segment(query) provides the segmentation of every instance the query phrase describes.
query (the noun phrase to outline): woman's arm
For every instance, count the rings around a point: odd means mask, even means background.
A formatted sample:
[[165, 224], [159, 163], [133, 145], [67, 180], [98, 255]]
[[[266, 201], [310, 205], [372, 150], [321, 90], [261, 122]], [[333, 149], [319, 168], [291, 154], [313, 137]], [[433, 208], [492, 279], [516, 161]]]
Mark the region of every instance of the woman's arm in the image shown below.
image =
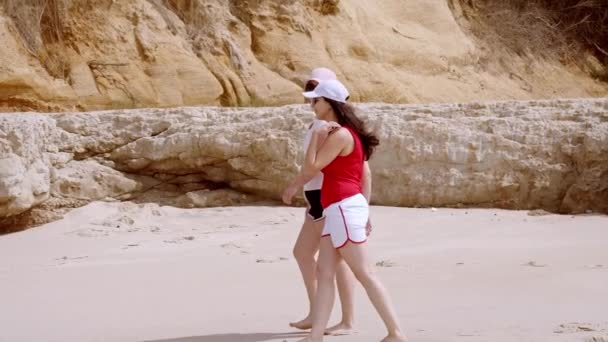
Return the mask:
[[[372, 177], [371, 172], [368, 161], [364, 161], [362, 179], [362, 189], [363, 195], [366, 199], [369, 205], [371, 203], [372, 185]], [[368, 217], [368, 221], [366, 225], [366, 235], [369, 236], [373, 229], [371, 222], [371, 218]]]
[[371, 203], [372, 183], [372, 178], [371, 171], [369, 166], [368, 161], [364, 161], [363, 167], [362, 180], [362, 192], [368, 203]]
[[309, 146], [306, 152], [301, 171], [293, 182], [301, 186], [312, 179], [318, 172], [336, 158], [342, 150], [347, 142], [343, 139], [347, 137], [342, 130], [334, 131], [338, 126], [329, 124], [321, 127], [313, 133]]
[[[300, 187], [310, 180], [323, 168], [336, 158], [352, 139], [352, 135], [346, 129], [337, 129], [335, 132], [328, 136], [329, 133], [335, 126], [328, 125], [321, 128], [313, 134], [303, 165], [302, 169], [284, 192], [283, 195], [283, 201], [288, 204], [291, 204], [291, 200]], [[319, 140], [326, 139], [320, 147]]]
[[[318, 174], [309, 169], [305, 171], [306, 160], [312, 157], [317, 154], [323, 145], [327, 138], [327, 135], [317, 134], [317, 130], [312, 132], [312, 134], [307, 149], [305, 153], [304, 161], [301, 169], [299, 173], [296, 177], [301, 176], [304, 185], [313, 178]], [[329, 124], [334, 127], [340, 127], [332, 123]], [[313, 143], [313, 139], [315, 140]]]

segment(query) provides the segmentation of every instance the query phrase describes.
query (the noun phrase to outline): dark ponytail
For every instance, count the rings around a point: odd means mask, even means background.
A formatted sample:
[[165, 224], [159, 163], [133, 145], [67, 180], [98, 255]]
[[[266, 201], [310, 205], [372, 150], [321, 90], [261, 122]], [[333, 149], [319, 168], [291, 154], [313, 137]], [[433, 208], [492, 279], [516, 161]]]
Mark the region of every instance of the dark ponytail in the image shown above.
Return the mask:
[[375, 149], [375, 147], [379, 145], [379, 139], [372, 133], [367, 130], [363, 121], [356, 116], [354, 107], [349, 104], [336, 101], [325, 98], [323, 99], [328, 102], [332, 108], [338, 120], [338, 123], [342, 126], [350, 126], [358, 135], [362, 144], [364, 155], [364, 160], [369, 160]]

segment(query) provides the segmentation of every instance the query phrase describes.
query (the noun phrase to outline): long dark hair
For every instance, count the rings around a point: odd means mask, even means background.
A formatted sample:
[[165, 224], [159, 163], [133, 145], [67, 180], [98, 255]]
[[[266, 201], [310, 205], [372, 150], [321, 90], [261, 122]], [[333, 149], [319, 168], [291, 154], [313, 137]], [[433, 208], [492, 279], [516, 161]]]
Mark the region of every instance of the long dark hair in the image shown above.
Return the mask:
[[362, 144], [364, 155], [364, 160], [369, 160], [375, 149], [375, 147], [379, 145], [379, 139], [372, 133], [367, 130], [364, 121], [356, 116], [354, 107], [349, 104], [336, 101], [325, 98], [323, 99], [328, 102], [332, 108], [338, 120], [338, 123], [342, 126], [347, 126], [352, 128], [358, 135]]
[[318, 84], [319, 83], [315, 80], [308, 80], [305, 85], [304, 87], [304, 91], [306, 92], [313, 91], [316, 87]]

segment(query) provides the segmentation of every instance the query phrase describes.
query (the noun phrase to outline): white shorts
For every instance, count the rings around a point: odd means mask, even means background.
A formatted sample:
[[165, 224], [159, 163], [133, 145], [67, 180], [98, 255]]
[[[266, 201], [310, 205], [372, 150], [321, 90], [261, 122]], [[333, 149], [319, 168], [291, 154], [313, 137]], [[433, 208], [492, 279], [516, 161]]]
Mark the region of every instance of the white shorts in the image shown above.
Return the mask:
[[355, 243], [362, 243], [367, 240], [366, 227], [369, 216], [369, 207], [366, 199], [361, 193], [347, 198], [339, 202], [334, 203], [323, 210], [326, 218], [324, 228], [322, 233], [322, 237], [330, 236], [334, 247], [339, 248], [344, 247], [348, 241]]

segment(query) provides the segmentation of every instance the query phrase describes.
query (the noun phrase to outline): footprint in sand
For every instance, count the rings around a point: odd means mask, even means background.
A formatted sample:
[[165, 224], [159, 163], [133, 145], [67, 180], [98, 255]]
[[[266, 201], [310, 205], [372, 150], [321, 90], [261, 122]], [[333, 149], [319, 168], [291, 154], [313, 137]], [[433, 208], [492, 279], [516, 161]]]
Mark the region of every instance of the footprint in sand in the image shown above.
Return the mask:
[[382, 260], [376, 263], [377, 268], [378, 267], [393, 267], [397, 266], [397, 263], [389, 260]]
[[274, 263], [289, 260], [288, 258], [284, 257], [280, 257], [278, 258], [273, 258], [267, 259], [263, 258], [259, 259], [256, 259], [256, 263]]
[[600, 264], [595, 264], [597, 265], [586, 265], [585, 268], [592, 269], [607, 269], [608, 267]]
[[588, 332], [601, 331], [601, 332], [608, 331], [608, 325], [603, 325], [590, 323], [576, 322], [571, 322], [569, 323], [560, 324], [559, 327], [554, 330], [554, 333], [563, 334], [567, 334]]
[[250, 253], [246, 248], [246, 247], [239, 245], [233, 242], [229, 242], [221, 245], [219, 246], [224, 249], [227, 253], [228, 254], [232, 254], [236, 252], [240, 253], [241, 254], [250, 254]]
[[106, 220], [102, 222], [94, 222], [91, 224], [96, 225], [97, 225], [109, 228], [115, 227], [115, 226], [114, 222], [108, 221], [110, 220]]
[[136, 226], [134, 226], [135, 222], [131, 217], [122, 215], [117, 221], [116, 224], [116, 228], [118, 229], [122, 229], [126, 228], [126, 232], [136, 232], [141, 230], [141, 228]]
[[105, 229], [91, 228], [83, 228], [85, 229], [80, 229], [64, 233], [66, 234], [64, 235], [69, 235], [74, 234], [80, 237], [84, 237], [88, 238], [93, 237], [102, 237], [109, 236], [109, 231]]
[[285, 220], [282, 220], [282, 222], [275, 220], [267, 220], [260, 223], [263, 225], [279, 225], [286, 222]]
[[87, 256], [82, 256], [74, 257], [63, 256], [63, 257], [53, 259], [60, 262], [59, 263], [55, 265], [58, 266], [64, 265], [72, 261], [85, 259], [89, 257]]
[[184, 237], [180, 237], [168, 240], [164, 240], [165, 243], [175, 244], [179, 244], [187, 242], [187, 241], [191, 241], [195, 240], [195, 237], [193, 236], [186, 236]]
[[127, 225], [132, 226], [135, 222], [131, 217], [124, 215], [117, 220], [117, 222], [123, 223]]
[[529, 261], [528, 263], [522, 264], [522, 266], [539, 267], [546, 267], [549, 265], [545, 264], [539, 264], [535, 261]]
[[132, 226], [136, 223], [131, 217], [126, 215], [123, 215], [117, 218], [107, 218], [100, 222], [92, 222], [92, 225], [99, 226], [107, 228], [111, 228], [113, 230], [117, 230], [126, 229], [127, 232], [137, 231], [140, 229]]
[[129, 244], [126, 246], [122, 248], [125, 249], [129, 249], [134, 247], [138, 247], [140, 245], [138, 244], [132, 243], [134, 244]]
[[105, 218], [103, 221], [92, 223], [95, 225], [101, 226], [109, 228], [109, 232], [130, 233], [143, 231], [147, 231], [155, 226], [141, 225], [142, 222], [138, 222], [137, 216], [133, 216], [123, 212], [119, 215], [116, 215]]

